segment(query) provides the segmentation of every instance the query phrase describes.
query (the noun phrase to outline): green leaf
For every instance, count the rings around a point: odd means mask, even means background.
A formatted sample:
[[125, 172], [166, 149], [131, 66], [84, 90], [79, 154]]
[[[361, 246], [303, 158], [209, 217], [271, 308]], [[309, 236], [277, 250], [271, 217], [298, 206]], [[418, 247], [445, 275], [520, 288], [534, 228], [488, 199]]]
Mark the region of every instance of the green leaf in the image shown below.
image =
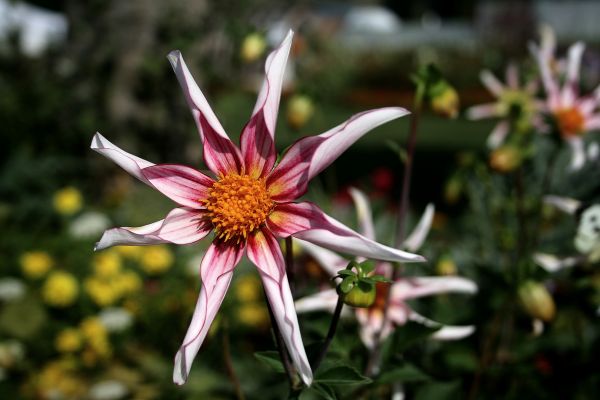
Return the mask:
[[371, 379], [362, 375], [354, 368], [346, 365], [338, 365], [316, 374], [315, 382], [328, 384], [329, 385], [346, 385], [367, 384], [371, 382]]
[[355, 276], [351, 276], [344, 278], [340, 285], [339, 286], [340, 290], [344, 293], [346, 293], [350, 292], [355, 285], [355, 280], [356, 280]]
[[393, 281], [389, 279], [384, 276], [380, 275], [375, 275], [368, 278], [375, 282], [388, 283], [392, 283]]
[[325, 384], [321, 383], [313, 383], [309, 389], [308, 392], [312, 392], [319, 396], [321, 398], [328, 400], [337, 400], [337, 397], [335, 391], [329, 386]]
[[278, 351], [264, 351], [262, 352], [255, 352], [254, 355], [258, 360], [278, 373], [286, 373], [282, 363]]
[[369, 273], [375, 269], [375, 263], [372, 261], [368, 260], [359, 264], [360, 268], [359, 266], [360, 269], [365, 275]]
[[397, 328], [394, 332], [392, 340], [393, 342], [393, 350], [396, 352], [403, 352], [417, 342], [427, 338], [440, 329], [442, 325], [435, 327], [431, 327], [411, 321], [403, 326]]
[[458, 393], [460, 386], [460, 382], [455, 381], [453, 382], [432, 382], [428, 384], [422, 386], [416, 393], [414, 400], [446, 400], [455, 398], [459, 398]]
[[377, 383], [382, 384], [398, 382], [402, 383], [415, 382], [421, 382], [431, 380], [431, 377], [423, 372], [415, 366], [408, 363], [397, 368], [383, 372], [376, 380]]
[[354, 272], [350, 270], [344, 269], [337, 272], [338, 276], [342, 277], [347, 276], [355, 276], [355, 272]]

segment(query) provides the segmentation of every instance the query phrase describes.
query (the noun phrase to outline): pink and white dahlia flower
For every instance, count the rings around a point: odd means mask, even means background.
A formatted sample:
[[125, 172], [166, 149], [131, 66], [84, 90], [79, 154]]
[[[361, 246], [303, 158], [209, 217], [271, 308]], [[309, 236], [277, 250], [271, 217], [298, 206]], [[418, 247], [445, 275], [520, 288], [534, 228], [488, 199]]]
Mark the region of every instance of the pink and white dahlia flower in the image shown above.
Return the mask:
[[329, 165], [353, 143], [370, 130], [384, 123], [409, 114], [405, 109], [393, 107], [363, 112], [321, 135], [300, 139], [287, 150], [277, 165], [274, 138], [283, 74], [293, 37], [291, 31], [280, 46], [267, 57], [266, 76], [250, 119], [241, 134], [239, 148], [230, 140], [189, 71], [179, 51], [172, 52], [168, 56], [195, 120], [203, 146], [204, 160], [211, 173], [206, 174], [187, 166], [175, 164], [154, 164], [121, 150], [99, 134], [94, 135], [91, 148], [115, 162], [131, 174], [179, 204], [162, 220], [140, 227], [124, 227], [107, 230], [97, 244], [97, 251], [115, 245], [145, 245], [161, 243], [188, 244], [195, 243], [214, 231], [214, 238], [203, 259], [200, 268], [202, 286], [192, 320], [182, 345], [176, 354], [173, 381], [181, 385], [186, 381], [193, 361], [221, 304], [232, 278], [233, 271], [245, 252], [258, 269], [269, 302], [288, 351], [302, 379], [307, 385], [311, 383], [312, 373], [306, 356], [278, 239], [292, 236], [338, 251], [375, 259], [409, 262], [423, 261], [423, 257], [379, 244], [326, 215], [318, 206], [309, 202], [292, 202], [307, 191], [308, 182]]

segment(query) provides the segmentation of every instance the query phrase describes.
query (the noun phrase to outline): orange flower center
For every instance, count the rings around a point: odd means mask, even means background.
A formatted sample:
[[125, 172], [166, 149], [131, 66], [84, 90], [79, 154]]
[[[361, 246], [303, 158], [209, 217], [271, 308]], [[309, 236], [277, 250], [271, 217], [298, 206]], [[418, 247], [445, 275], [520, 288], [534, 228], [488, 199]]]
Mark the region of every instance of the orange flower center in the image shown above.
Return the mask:
[[267, 217], [272, 210], [274, 203], [269, 196], [264, 179], [257, 179], [248, 175], [229, 174], [216, 181], [209, 190], [207, 199], [202, 201], [206, 207], [208, 217], [214, 226], [217, 236], [226, 241], [236, 239], [238, 243], [260, 227], [265, 222]]
[[573, 107], [573, 108], [560, 109], [555, 112], [555, 116], [557, 120], [558, 126], [560, 130], [563, 137], [569, 137], [577, 135], [581, 133], [584, 129], [584, 117], [578, 109]]

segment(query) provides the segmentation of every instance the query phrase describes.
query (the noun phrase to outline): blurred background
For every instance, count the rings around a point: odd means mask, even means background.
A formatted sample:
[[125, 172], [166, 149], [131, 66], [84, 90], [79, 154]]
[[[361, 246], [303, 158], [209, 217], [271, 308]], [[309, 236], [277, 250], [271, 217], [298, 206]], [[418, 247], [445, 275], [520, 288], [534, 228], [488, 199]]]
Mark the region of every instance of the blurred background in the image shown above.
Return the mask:
[[[554, 27], [561, 51], [577, 39], [587, 42], [581, 85], [590, 88], [600, 80], [600, 1], [567, 1], [307, 1], [231, 0], [30, 1], [0, 0], [0, 251], [0, 398], [79, 399], [231, 398], [231, 357], [248, 398], [282, 398], [282, 375], [277, 375], [253, 358], [253, 352], [273, 349], [260, 281], [250, 266], [242, 265], [211, 336], [202, 349], [185, 388], [171, 384], [172, 359], [186, 331], [199, 287], [197, 271], [205, 244], [189, 247], [120, 248], [93, 254], [93, 245], [108, 226], [139, 226], [162, 218], [172, 206], [169, 200], [141, 185], [118, 167], [89, 149], [91, 138], [97, 130], [122, 149], [154, 162], [176, 162], [204, 169], [197, 131], [166, 56], [173, 49], [181, 50], [193, 74], [225, 128], [235, 142], [250, 115], [263, 77], [265, 56], [292, 28], [296, 32], [282, 95], [276, 145], [280, 152], [300, 137], [322, 133], [361, 110], [393, 105], [411, 108], [414, 89], [411, 76], [419, 67], [433, 62], [460, 93], [460, 113], [454, 120], [426, 112], [421, 123], [411, 198], [416, 216], [429, 201], [438, 207], [429, 259], [449, 261], [467, 275], [476, 255], [450, 248], [455, 231], [469, 231], [460, 218], [470, 209], [455, 178], [457, 168], [468, 168], [474, 157], [485, 152], [485, 141], [496, 121], [466, 121], [463, 109], [493, 100], [478, 79], [484, 67], [502, 76], [509, 61], [521, 62], [534, 71], [527, 44], [537, 39], [541, 23]], [[370, 195], [380, 216], [394, 212], [399, 197], [402, 163], [395, 149], [406, 141], [408, 118], [384, 125], [362, 139], [320, 175], [308, 196], [341, 220], [356, 225], [347, 187], [358, 186]], [[587, 320], [579, 340], [567, 335], [526, 349], [513, 372], [524, 375], [518, 384], [501, 368], [479, 388], [481, 398], [502, 398], [498, 389], [515, 398], [587, 398], [588, 390], [600, 382], [590, 354], [598, 350], [598, 326]], [[439, 391], [463, 398], [472, 388], [482, 340], [476, 337], [441, 348], [437, 344], [415, 358], [437, 379], [447, 383]], [[472, 299], [443, 300], [425, 306], [446, 322], [475, 323], [486, 311], [472, 306]], [[301, 256], [298, 290], [310, 292], [310, 279], [326, 279], [307, 256]], [[328, 319], [322, 316], [301, 320], [307, 342], [326, 332]], [[577, 397], [568, 383], [574, 365], [586, 369]], [[407, 394], [427, 399], [433, 396], [417, 379]], [[435, 261], [427, 271], [437, 273]]]

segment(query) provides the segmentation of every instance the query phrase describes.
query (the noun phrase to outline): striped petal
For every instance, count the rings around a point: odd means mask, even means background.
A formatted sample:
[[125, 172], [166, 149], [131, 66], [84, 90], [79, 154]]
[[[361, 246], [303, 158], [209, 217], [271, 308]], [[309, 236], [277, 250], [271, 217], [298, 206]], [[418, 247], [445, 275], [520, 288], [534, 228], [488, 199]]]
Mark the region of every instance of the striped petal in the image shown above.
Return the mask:
[[309, 202], [293, 203], [278, 204], [267, 220], [267, 224], [274, 234], [280, 237], [287, 237], [291, 235], [295, 237], [332, 250], [372, 259], [392, 261], [411, 262], [421, 262], [426, 260], [421, 256], [396, 249], [380, 244], [357, 233], [338, 221], [328, 216], [317, 206]]
[[161, 164], [142, 169], [143, 176], [150, 182], [152, 186], [171, 199], [181, 205], [197, 209], [204, 208], [200, 201], [206, 199], [210, 188], [214, 182], [213, 179], [192, 168], [183, 165], [173, 164]]
[[427, 206], [420, 220], [415, 228], [404, 242], [403, 247], [412, 252], [417, 251], [421, 247], [425, 240], [430, 230], [433, 219], [435, 213], [435, 209], [434, 205], [430, 203]]
[[223, 175], [229, 173], [237, 173], [241, 172], [243, 168], [240, 151], [229, 138], [212, 110], [203, 94], [193, 78], [180, 52], [178, 51], [172, 51], [167, 57], [170, 62], [173, 69], [182, 88], [188, 104], [191, 110], [203, 143], [204, 160], [209, 169], [217, 175]]
[[176, 208], [169, 213], [165, 219], [140, 227], [129, 227], [115, 228], [105, 231], [101, 239], [96, 245], [94, 250], [100, 250], [117, 245], [148, 245], [164, 243], [185, 244], [195, 243], [205, 237], [212, 230], [212, 225], [204, 219], [202, 213], [197, 210], [185, 208]]
[[202, 286], [191, 322], [183, 342], [175, 357], [173, 376], [174, 383], [181, 385], [186, 382], [193, 361], [202, 343], [206, 336], [220, 306], [231, 281], [234, 268], [239, 262], [244, 250], [243, 246], [229, 245], [216, 241], [211, 244], [202, 261], [200, 268]]
[[249, 237], [247, 253], [249, 259], [257, 266], [262, 280], [266, 295], [290, 356], [304, 383], [309, 386], [312, 381], [312, 371], [303, 344], [293, 300], [286, 272], [283, 255], [276, 239], [268, 230], [262, 230]]
[[366, 195], [361, 191], [355, 188], [350, 188], [349, 192], [354, 202], [356, 209], [358, 219], [358, 223], [360, 228], [360, 233], [364, 236], [372, 240], [375, 240], [375, 234], [374, 225], [372, 217], [372, 211], [370, 202]]
[[110, 142], [99, 133], [96, 133], [92, 139], [91, 148], [92, 149], [107, 158], [108, 158], [120, 166], [129, 173], [141, 181], [151, 186], [148, 180], [143, 176], [142, 169], [155, 165], [154, 164], [124, 151]]
[[389, 107], [365, 112], [356, 115], [344, 123], [318, 136], [305, 137], [293, 144], [283, 156], [281, 161], [267, 179], [267, 186], [273, 200], [280, 202], [291, 201], [302, 195], [306, 192], [308, 182], [329, 165], [352, 144], [369, 131], [386, 122], [407, 115], [408, 111], [402, 108]]
[[274, 140], [282, 83], [286, 64], [292, 41], [293, 33], [291, 30], [280, 46], [270, 54], [266, 61], [265, 70], [266, 76], [251, 117], [240, 137], [241, 150], [246, 173], [257, 178], [264, 176], [272, 169], [276, 159]]

